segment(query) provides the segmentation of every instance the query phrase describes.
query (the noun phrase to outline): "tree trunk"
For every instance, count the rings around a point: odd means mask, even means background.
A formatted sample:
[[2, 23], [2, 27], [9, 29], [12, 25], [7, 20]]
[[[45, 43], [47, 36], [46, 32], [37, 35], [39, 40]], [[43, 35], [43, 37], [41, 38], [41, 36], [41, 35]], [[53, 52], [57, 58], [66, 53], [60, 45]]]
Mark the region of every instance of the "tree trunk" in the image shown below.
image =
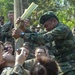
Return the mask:
[[[22, 15], [23, 13], [23, 9], [22, 0], [14, 0], [14, 28], [16, 24], [15, 23], [16, 19]], [[24, 41], [22, 38], [17, 38], [19, 39], [15, 40], [15, 50], [18, 49], [23, 45]]]

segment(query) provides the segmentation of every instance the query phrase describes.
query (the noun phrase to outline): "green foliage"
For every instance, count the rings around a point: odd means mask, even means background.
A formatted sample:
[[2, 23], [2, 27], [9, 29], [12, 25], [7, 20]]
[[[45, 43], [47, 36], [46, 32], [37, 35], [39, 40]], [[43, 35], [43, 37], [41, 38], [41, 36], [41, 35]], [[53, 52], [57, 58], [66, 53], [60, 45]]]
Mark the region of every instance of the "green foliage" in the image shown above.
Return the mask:
[[[74, 26], [75, 26], [75, 0], [28, 0], [28, 2], [29, 6], [31, 2], [35, 2], [37, 5], [38, 3], [38, 7], [33, 13], [30, 17], [31, 19], [31, 25], [35, 25], [39, 24], [39, 19], [42, 14], [47, 11], [54, 11], [58, 17], [60, 21], [67, 25], [71, 28]], [[4, 15], [6, 18], [7, 21], [7, 13], [9, 10], [13, 10], [13, 1], [15, 0], [0, 0], [0, 15]]]
[[[40, 17], [44, 12], [46, 12], [46, 11], [54, 11], [58, 17], [60, 21], [69, 26], [71, 29], [73, 26], [75, 26], [75, 21], [74, 21], [75, 20], [75, 17], [74, 16], [75, 16], [75, 7], [73, 5], [71, 5], [72, 3], [70, 4], [69, 0], [65, 1], [64, 0], [43, 0], [41, 1], [41, 0], [39, 0], [37, 2], [38, 5], [40, 6], [37, 8], [37, 10], [34, 12], [34, 14], [32, 14], [32, 18], [31, 21], [32, 21], [33, 25], [36, 25], [39, 24], [39, 19]], [[71, 1], [71, 0], [70, 1]], [[72, 0], [73, 1], [73, 0]], [[66, 2], [66, 3], [65, 3]]]
[[5, 16], [5, 20], [7, 20], [7, 14], [9, 10], [13, 10], [13, 0], [0, 0], [0, 15], [1, 15]]

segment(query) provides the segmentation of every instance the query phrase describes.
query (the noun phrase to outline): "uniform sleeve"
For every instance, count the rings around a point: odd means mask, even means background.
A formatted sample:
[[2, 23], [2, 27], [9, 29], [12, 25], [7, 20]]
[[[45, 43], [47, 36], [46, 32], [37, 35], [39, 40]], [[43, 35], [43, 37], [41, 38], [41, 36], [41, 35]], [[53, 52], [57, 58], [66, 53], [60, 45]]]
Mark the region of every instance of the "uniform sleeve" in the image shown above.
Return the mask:
[[5, 36], [8, 34], [6, 33], [8, 28], [7, 24], [5, 24], [4, 26], [3, 24], [2, 31], [2, 35]]
[[27, 71], [28, 70], [25, 70], [21, 65], [18, 65], [14, 66], [14, 67], [9, 75], [29, 75]]
[[2, 75], [10, 75], [10, 74], [12, 70], [12, 68], [10, 67], [6, 67], [8, 68], [4, 68], [1, 74]]
[[25, 61], [23, 65], [24, 68], [30, 71], [33, 65], [34, 65], [34, 60], [36, 59], [31, 59], [26, 61]]
[[62, 39], [66, 38], [66, 37], [68, 34], [68, 28], [67, 30], [66, 26], [63, 26], [61, 25], [48, 32], [44, 34], [25, 34], [24, 38], [25, 36], [25, 39], [29, 39], [27, 40], [31, 41], [35, 43], [44, 44], [49, 42], [54, 41], [57, 39]]
[[2, 75], [29, 75], [29, 71], [24, 69], [21, 65], [18, 65], [14, 66], [14, 68], [9, 68], [9, 67], [4, 69], [1, 74]]

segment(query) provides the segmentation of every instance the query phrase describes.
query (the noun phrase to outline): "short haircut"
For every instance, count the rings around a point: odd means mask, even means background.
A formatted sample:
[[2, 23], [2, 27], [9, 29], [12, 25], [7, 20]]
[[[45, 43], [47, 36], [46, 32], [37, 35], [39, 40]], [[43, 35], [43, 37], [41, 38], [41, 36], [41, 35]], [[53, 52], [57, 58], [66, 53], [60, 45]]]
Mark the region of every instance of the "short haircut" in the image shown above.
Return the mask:
[[40, 47], [36, 47], [35, 50], [36, 52], [37, 50], [38, 49], [43, 49], [46, 54], [46, 50], [48, 50], [46, 46], [38, 46]]
[[12, 46], [12, 43], [8, 41], [4, 43], [4, 46], [8, 44], [11, 44]]
[[8, 13], [15, 13], [13, 12], [15, 11], [12, 10], [8, 11]]

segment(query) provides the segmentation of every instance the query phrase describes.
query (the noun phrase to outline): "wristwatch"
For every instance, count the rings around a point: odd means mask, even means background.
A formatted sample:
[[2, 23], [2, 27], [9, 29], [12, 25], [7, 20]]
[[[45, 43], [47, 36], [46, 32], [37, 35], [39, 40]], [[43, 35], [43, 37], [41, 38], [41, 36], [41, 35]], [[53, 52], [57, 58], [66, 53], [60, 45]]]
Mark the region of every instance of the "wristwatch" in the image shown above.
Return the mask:
[[23, 38], [25, 34], [23, 31], [20, 35], [21, 38]]

